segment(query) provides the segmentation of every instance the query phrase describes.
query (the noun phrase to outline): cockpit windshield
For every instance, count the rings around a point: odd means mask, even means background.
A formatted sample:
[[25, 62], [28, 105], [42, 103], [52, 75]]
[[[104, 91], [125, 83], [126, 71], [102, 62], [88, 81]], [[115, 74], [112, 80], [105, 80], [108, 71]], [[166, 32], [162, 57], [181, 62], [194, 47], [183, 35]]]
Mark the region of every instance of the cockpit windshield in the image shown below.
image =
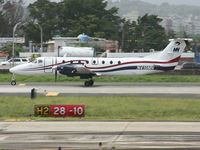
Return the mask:
[[36, 59], [31, 63], [37, 63], [37, 59]]

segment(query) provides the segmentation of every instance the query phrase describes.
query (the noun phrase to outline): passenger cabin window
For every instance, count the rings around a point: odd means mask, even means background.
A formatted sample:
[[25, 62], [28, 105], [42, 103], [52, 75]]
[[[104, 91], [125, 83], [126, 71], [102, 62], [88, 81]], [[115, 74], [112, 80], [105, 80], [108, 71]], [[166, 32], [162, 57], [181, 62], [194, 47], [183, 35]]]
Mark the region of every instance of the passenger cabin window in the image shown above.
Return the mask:
[[81, 64], [81, 61], [78, 61], [78, 64]]
[[121, 61], [118, 61], [118, 64], [121, 64]]
[[71, 64], [73, 64], [73, 61], [70, 61]]
[[102, 64], [105, 64], [105, 61], [102, 61]]
[[93, 64], [96, 64], [96, 60], [93, 60]]
[[86, 61], [86, 64], [89, 64], [89, 61]]
[[113, 61], [110, 61], [110, 64], [113, 64]]
[[65, 60], [63, 60], [62, 63], [65, 63]]

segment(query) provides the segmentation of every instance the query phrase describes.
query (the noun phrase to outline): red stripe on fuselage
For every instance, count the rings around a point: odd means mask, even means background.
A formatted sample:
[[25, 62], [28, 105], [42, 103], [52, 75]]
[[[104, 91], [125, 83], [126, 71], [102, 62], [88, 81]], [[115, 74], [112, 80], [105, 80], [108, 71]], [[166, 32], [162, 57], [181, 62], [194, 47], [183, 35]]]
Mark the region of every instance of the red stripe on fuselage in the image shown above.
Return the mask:
[[127, 62], [119, 64], [113, 65], [102, 67], [89, 67], [85, 65], [85, 68], [90, 69], [104, 69], [118, 66], [127, 64], [142, 63], [152, 63], [165, 64], [174, 63], [179, 61], [181, 56], [178, 57], [167, 62], [152, 61], [139, 61]]

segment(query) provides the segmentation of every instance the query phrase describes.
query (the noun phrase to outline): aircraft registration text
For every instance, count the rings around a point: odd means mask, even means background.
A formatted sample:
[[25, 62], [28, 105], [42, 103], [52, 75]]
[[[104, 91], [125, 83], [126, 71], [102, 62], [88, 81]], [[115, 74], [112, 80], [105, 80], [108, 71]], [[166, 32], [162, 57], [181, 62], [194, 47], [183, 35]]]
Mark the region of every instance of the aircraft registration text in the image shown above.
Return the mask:
[[154, 66], [137, 66], [137, 70], [154, 70]]

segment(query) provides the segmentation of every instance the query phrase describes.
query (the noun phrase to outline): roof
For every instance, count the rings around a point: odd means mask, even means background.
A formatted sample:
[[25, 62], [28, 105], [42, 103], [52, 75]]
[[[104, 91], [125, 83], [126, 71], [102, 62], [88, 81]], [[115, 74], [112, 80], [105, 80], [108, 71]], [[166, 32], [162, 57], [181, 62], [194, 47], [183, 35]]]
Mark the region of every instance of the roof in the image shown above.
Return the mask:
[[9, 54], [0, 53], [0, 57], [9, 56]]

